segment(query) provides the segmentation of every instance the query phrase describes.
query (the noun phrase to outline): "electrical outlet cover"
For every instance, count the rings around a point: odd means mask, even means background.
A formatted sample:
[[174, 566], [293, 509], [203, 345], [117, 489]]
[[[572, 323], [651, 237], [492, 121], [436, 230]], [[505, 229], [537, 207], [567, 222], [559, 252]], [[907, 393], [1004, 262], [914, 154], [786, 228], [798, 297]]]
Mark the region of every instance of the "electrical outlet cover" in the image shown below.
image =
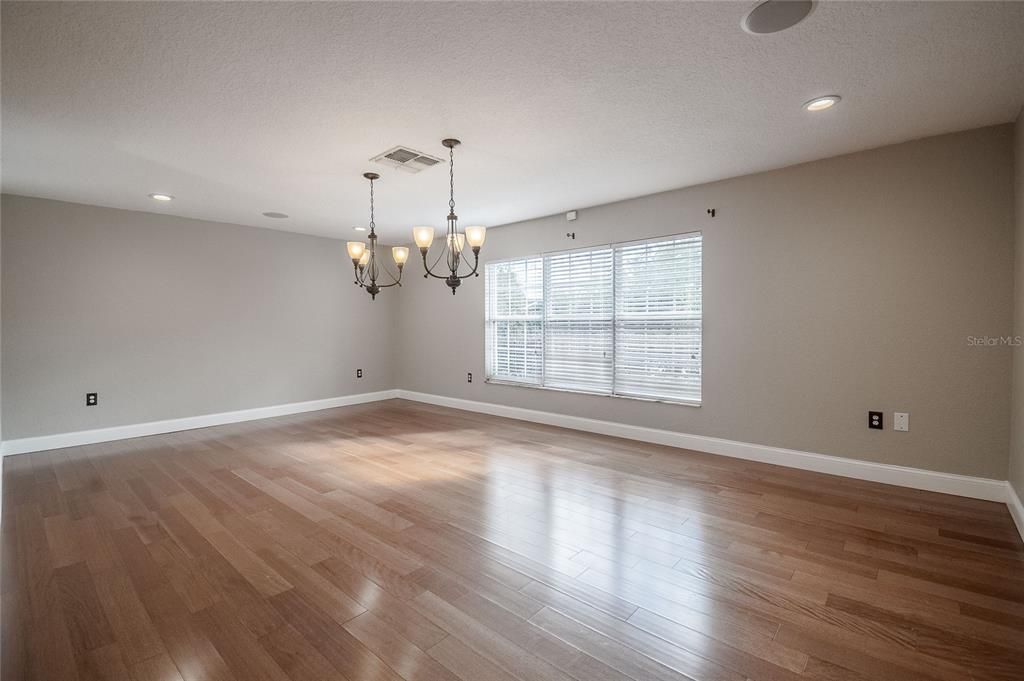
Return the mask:
[[884, 425], [883, 412], [879, 411], [868, 411], [868, 425], [869, 429], [884, 429]]

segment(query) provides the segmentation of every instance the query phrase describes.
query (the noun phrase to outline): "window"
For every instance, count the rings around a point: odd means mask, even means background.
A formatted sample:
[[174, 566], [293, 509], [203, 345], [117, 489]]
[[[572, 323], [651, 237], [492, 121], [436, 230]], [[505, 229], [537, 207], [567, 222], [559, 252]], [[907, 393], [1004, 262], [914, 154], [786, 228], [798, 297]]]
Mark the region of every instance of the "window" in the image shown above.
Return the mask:
[[701, 396], [702, 311], [702, 237], [699, 232], [665, 238], [493, 263], [486, 265], [486, 343], [488, 380], [591, 393], [700, 404]]
[[543, 334], [543, 291], [542, 287], [543, 263], [541, 257], [491, 264], [486, 267], [487, 334], [486, 342], [488, 375], [516, 382], [540, 384], [542, 375]]
[[607, 249], [571, 252], [544, 257], [544, 386], [602, 393], [612, 393], [613, 355], [613, 250]]

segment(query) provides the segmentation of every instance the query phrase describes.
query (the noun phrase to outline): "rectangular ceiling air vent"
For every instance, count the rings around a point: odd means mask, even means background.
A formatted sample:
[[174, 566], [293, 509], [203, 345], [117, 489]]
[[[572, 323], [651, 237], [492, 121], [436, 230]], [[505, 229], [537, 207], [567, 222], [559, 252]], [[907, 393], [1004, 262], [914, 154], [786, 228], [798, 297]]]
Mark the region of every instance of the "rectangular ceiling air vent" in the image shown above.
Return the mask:
[[397, 146], [382, 153], [372, 158], [371, 161], [381, 163], [390, 167], [398, 168], [410, 173], [416, 173], [440, 163], [442, 159], [402, 146]]

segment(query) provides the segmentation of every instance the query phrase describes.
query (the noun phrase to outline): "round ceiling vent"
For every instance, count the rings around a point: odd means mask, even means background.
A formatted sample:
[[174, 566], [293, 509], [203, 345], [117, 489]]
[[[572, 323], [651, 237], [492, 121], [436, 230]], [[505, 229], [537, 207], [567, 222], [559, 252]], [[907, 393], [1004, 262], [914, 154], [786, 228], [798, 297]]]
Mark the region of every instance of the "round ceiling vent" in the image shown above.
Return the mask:
[[753, 34], [771, 34], [790, 28], [806, 18], [813, 8], [814, 4], [813, 0], [768, 0], [758, 5], [747, 14], [741, 22], [742, 29]]

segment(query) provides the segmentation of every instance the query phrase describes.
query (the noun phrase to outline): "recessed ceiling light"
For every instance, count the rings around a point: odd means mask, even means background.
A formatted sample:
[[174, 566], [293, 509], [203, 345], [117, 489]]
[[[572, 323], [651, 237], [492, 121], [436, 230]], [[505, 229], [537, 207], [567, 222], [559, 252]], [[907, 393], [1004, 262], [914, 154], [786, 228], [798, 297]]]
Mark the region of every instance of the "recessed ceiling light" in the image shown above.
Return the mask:
[[290, 217], [288, 215], [280, 212], [274, 212], [265, 212], [261, 214], [268, 218], [278, 219], [282, 219]]
[[366, 227], [358, 226], [353, 228], [354, 230], [359, 232], [363, 232], [367, 231], [367, 228]]
[[813, 112], [823, 111], [832, 107], [840, 101], [841, 97], [837, 95], [827, 95], [829, 96], [818, 97], [807, 102], [802, 106], [805, 110]]
[[164, 202], [173, 200], [174, 197], [172, 195], [160, 193], [151, 193], [147, 195], [151, 198], [151, 199]]
[[747, 14], [741, 21], [741, 27], [749, 33], [761, 35], [775, 33], [789, 28], [800, 22], [808, 16], [814, 7], [814, 2], [810, 0], [768, 0], [758, 5]]

